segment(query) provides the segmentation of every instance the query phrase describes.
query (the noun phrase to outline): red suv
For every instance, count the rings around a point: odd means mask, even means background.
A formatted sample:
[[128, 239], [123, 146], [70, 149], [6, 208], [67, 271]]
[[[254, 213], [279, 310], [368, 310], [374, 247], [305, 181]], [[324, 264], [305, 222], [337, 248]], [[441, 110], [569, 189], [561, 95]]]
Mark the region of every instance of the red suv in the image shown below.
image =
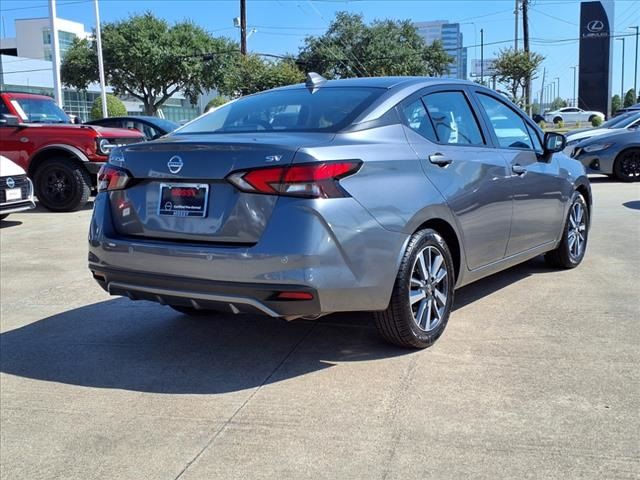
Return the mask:
[[87, 201], [96, 184], [95, 178], [99, 169], [107, 160], [110, 150], [114, 147], [141, 141], [145, 138], [140, 131], [73, 124], [68, 116], [50, 97], [26, 93], [0, 92], [0, 153], [22, 167], [33, 181], [36, 195], [41, 205], [52, 211], [72, 211], [81, 208]]

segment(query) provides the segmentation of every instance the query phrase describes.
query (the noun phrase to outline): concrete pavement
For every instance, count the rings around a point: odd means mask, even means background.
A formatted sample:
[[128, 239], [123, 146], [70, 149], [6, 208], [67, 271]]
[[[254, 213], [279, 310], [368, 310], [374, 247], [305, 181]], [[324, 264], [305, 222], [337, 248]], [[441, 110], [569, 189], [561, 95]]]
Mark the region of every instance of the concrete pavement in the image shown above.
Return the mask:
[[435, 347], [417, 353], [382, 344], [367, 314], [334, 315], [317, 321], [286, 322], [253, 316], [219, 316], [209, 319], [190, 319], [160, 305], [109, 297], [95, 284], [86, 268], [86, 238], [90, 210], [57, 215], [40, 210], [10, 216], [0, 231], [0, 478], [5, 479], [252, 479], [256, 478], [365, 479], [557, 478], [632, 479], [640, 472], [640, 184], [620, 184], [601, 177], [594, 179], [595, 215], [585, 262], [573, 271], [553, 271], [539, 258], [459, 290], [448, 328]]

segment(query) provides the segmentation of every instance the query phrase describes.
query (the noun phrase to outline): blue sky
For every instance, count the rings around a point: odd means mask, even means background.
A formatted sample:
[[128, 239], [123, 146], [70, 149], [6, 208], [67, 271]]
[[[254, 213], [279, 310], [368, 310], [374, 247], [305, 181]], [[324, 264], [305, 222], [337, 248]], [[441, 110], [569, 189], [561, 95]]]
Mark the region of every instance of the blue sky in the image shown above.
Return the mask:
[[[322, 33], [336, 12], [342, 10], [364, 14], [366, 21], [385, 18], [408, 19], [413, 21], [446, 20], [461, 23], [465, 45], [469, 46], [468, 59], [479, 58], [480, 28], [484, 29], [485, 58], [489, 58], [501, 48], [513, 45], [514, 31], [514, 0], [416, 0], [412, 1], [396, 0], [247, 0], [247, 24], [257, 30], [248, 40], [249, 50], [264, 53], [297, 53], [306, 35]], [[578, 46], [579, 0], [532, 0], [530, 25], [532, 49], [544, 55], [548, 79], [560, 78], [560, 91], [563, 98], [573, 97], [573, 74], [570, 66], [578, 64]], [[171, 22], [190, 19], [214, 34], [237, 39], [238, 33], [231, 20], [239, 14], [239, 0], [100, 0], [101, 21], [112, 21], [149, 10]], [[2, 36], [14, 36], [14, 19], [48, 16], [47, 0], [1, 0]], [[88, 31], [95, 26], [92, 0], [58, 0], [58, 16], [84, 23]], [[614, 33], [633, 33], [627, 27], [640, 24], [640, 0], [615, 0]], [[635, 37], [627, 37], [624, 79], [625, 90], [633, 87], [635, 44]], [[620, 91], [622, 41], [614, 41], [614, 61], [613, 94]], [[539, 89], [540, 78], [534, 82], [534, 92]]]

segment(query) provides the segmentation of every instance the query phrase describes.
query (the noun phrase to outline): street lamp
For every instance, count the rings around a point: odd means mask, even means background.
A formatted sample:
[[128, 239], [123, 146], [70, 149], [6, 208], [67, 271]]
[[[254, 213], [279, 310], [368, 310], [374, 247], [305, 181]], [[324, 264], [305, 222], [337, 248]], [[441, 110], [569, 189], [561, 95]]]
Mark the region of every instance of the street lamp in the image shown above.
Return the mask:
[[639, 96], [637, 88], [638, 66], [638, 44], [639, 32], [640, 26], [630, 26], [629, 29], [635, 29], [636, 34], [635, 35], [635, 59], [634, 82], [634, 90], [636, 98], [636, 102]]
[[573, 106], [576, 107], [578, 106], [578, 100], [576, 94], [576, 76], [578, 65], [569, 68], [573, 69], [573, 75], [574, 73], [573, 80]]
[[556, 77], [554, 80], [554, 82], [557, 81], [557, 97], [555, 98], [561, 98], [560, 91], [560, 77]]
[[624, 103], [624, 68], [625, 46], [625, 38], [620, 38], [616, 39], [622, 41], [622, 57], [621, 76], [621, 102]]

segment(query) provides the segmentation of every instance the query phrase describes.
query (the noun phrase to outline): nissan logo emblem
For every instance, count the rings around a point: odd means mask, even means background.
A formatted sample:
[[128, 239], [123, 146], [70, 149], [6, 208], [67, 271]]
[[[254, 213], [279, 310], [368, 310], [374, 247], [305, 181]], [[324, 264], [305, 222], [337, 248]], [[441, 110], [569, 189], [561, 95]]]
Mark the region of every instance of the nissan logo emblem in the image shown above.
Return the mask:
[[596, 33], [601, 32], [604, 28], [604, 23], [600, 20], [592, 20], [594, 21], [590, 21], [587, 25], [587, 29], [589, 32]]
[[12, 177], [8, 177], [6, 180], [6, 184], [8, 188], [14, 188], [15, 186], [15, 182], [13, 178]]
[[171, 157], [167, 164], [169, 170], [172, 174], [176, 174], [180, 172], [183, 166], [183, 162], [181, 158], [178, 156], [174, 156], [172, 157]]

